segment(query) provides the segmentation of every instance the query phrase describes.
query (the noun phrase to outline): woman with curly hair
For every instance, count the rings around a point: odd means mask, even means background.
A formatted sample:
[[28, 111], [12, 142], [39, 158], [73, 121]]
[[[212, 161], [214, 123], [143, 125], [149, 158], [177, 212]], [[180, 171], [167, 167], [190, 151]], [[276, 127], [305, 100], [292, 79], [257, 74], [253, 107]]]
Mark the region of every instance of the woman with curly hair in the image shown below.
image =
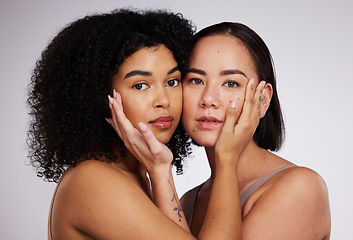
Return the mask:
[[[28, 103], [31, 109], [32, 122], [28, 133], [29, 155], [32, 165], [37, 169], [37, 175], [47, 181], [58, 183], [52, 201], [49, 217], [48, 239], [194, 239], [189, 230], [176, 193], [171, 172], [171, 164], [176, 166], [179, 173], [182, 169], [181, 159], [189, 153], [189, 139], [179, 124], [182, 102], [181, 78], [186, 66], [186, 60], [190, 50], [193, 29], [190, 23], [180, 15], [162, 11], [151, 11], [143, 12], [123, 9], [107, 14], [87, 16], [68, 25], [50, 43], [37, 63], [31, 81]], [[205, 227], [200, 233], [198, 239], [239, 239], [241, 225], [237, 187], [233, 183], [236, 175], [233, 170], [238, 158], [217, 154], [217, 176], [214, 182], [210, 203], [214, 203], [208, 210], [204, 223]], [[243, 123], [236, 126], [238, 139], [231, 144], [240, 154], [258, 121], [259, 104], [252, 99], [258, 99], [262, 90], [251, 85], [248, 89], [249, 97]], [[230, 105], [227, 117], [228, 127], [224, 127], [224, 136], [218, 145], [225, 146], [229, 135], [234, 135], [234, 100]], [[249, 128], [249, 122], [254, 126]]]

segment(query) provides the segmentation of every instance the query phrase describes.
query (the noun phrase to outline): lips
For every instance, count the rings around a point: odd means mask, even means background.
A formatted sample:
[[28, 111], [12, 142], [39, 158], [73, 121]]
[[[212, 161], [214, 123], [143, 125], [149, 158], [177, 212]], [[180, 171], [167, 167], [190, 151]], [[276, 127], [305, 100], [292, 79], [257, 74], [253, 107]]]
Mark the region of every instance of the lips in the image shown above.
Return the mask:
[[211, 116], [204, 116], [200, 118], [196, 119], [198, 127], [200, 127], [202, 129], [212, 129], [218, 126], [224, 122], [216, 118]]
[[174, 119], [173, 117], [169, 116], [161, 116], [154, 120], [149, 122], [152, 126], [163, 129], [167, 129], [171, 127], [172, 127]]

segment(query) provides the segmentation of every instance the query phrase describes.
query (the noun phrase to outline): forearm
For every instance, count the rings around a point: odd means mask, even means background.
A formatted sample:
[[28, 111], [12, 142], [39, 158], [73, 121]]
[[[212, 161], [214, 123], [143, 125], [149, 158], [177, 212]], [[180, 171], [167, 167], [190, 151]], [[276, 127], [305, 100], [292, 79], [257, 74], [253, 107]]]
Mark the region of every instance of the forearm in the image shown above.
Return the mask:
[[235, 167], [220, 167], [216, 170], [216, 174], [214, 178], [207, 213], [202, 228], [199, 235], [199, 239], [241, 239], [241, 229], [242, 225], [241, 214], [240, 200]]
[[154, 204], [166, 215], [171, 219], [177, 224], [186, 230], [189, 231], [188, 225], [183, 212], [178, 196], [176, 191], [172, 174], [170, 166], [167, 170], [161, 171], [158, 173], [150, 174], [151, 185], [152, 189], [152, 195]]

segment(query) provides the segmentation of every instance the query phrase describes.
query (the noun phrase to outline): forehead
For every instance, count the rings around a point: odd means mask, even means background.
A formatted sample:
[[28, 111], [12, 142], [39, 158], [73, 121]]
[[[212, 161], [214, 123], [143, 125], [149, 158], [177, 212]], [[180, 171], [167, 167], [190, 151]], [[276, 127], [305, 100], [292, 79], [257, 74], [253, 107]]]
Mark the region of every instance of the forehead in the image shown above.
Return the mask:
[[151, 47], [145, 47], [140, 49], [124, 60], [125, 61], [121, 64], [120, 68], [128, 67], [132, 67], [132, 68], [141, 66], [146, 68], [153, 67], [159, 62], [165, 62], [166, 65], [170, 64], [175, 65], [176, 61], [174, 57], [172, 52], [166, 47], [163, 45], [157, 45], [159, 46]]
[[[209, 68], [211, 64], [213, 66], [217, 66], [221, 65], [226, 68], [243, 67], [252, 68], [254, 71], [254, 63], [251, 55], [246, 46], [242, 43], [240, 39], [230, 35], [214, 35], [202, 38], [196, 43], [192, 51], [189, 64], [193, 67], [198, 67]], [[198, 65], [200, 66], [193, 66]]]

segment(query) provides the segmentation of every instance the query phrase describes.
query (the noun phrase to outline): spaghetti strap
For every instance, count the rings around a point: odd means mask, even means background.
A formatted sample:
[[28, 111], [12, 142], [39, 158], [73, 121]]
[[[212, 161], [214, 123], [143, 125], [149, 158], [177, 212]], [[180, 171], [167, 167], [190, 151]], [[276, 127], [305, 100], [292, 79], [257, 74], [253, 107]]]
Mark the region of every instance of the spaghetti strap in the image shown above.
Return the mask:
[[265, 183], [271, 178], [278, 173], [286, 169], [297, 166], [293, 164], [294, 165], [289, 165], [281, 167], [277, 169], [263, 177], [259, 179], [249, 186], [246, 190], [242, 192], [240, 196], [241, 206], [241, 211], [243, 212], [244, 207], [247, 201], [253, 193], [257, 190]]

